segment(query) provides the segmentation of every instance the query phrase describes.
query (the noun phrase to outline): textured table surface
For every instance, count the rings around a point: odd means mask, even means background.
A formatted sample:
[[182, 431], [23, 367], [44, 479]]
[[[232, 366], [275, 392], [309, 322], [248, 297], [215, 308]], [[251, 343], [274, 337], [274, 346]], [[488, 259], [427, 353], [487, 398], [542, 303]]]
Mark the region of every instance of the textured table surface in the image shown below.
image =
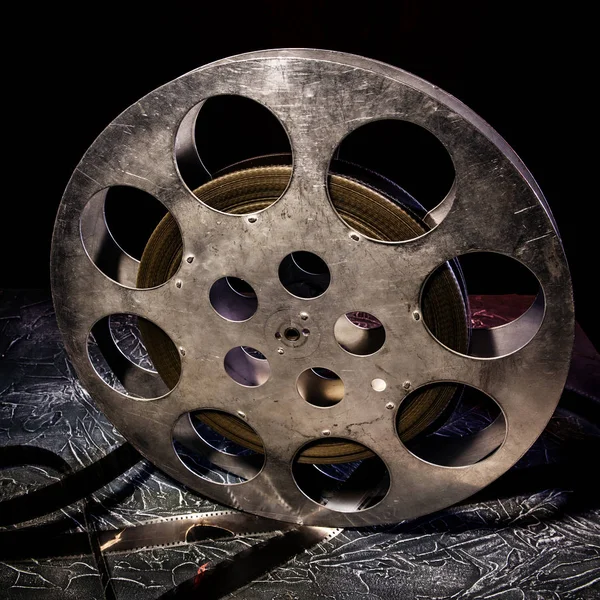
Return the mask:
[[[600, 598], [600, 502], [597, 491], [600, 438], [600, 360], [590, 341], [578, 330], [571, 374], [561, 403], [542, 437], [515, 467], [486, 490], [461, 504], [430, 516], [390, 526], [337, 530], [318, 544], [289, 550], [293, 556], [286, 563], [270, 543], [275, 537], [288, 544], [283, 534], [248, 535], [119, 553], [99, 550], [98, 531], [117, 530], [171, 517], [226, 509], [186, 490], [136, 454], [96, 407], [77, 379], [63, 348], [47, 291], [0, 291], [0, 598], [61, 598], [154, 599], [164, 597], [302, 599], [408, 598], [431, 599], [495, 598], [499, 600]], [[225, 591], [207, 587], [201, 594], [204, 575], [233, 560], [234, 569], [244, 570], [255, 552], [273, 563], [249, 583]], [[63, 543], [67, 535], [80, 533], [89, 541], [89, 551], [69, 556]], [[47, 488], [65, 477], [71, 483]], [[80, 479], [68, 479], [75, 472], [85, 473]]]

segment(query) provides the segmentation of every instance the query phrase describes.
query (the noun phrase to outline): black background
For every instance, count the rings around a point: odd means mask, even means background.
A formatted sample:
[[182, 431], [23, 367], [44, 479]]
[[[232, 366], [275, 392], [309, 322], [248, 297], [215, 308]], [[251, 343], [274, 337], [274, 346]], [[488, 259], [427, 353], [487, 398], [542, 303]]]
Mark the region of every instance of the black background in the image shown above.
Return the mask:
[[1, 288], [48, 286], [49, 250], [54, 217], [67, 180], [82, 155], [106, 125], [133, 102], [160, 85], [207, 62], [237, 53], [275, 47], [316, 47], [356, 53], [395, 65], [434, 83], [459, 98], [489, 122], [516, 150], [540, 184], [556, 217], [573, 274], [578, 317], [588, 332], [592, 327], [595, 305], [593, 275], [597, 276], [595, 222], [596, 125], [595, 58], [588, 40], [593, 14], [575, 3], [461, 3], [399, 2], [395, 3], [265, 2], [246, 3], [124, 3], [115, 7], [104, 3], [82, 3], [69, 8], [46, 5], [42, 8], [23, 3], [4, 15], [4, 145], [5, 149], [3, 211], [0, 233], [2, 257]]

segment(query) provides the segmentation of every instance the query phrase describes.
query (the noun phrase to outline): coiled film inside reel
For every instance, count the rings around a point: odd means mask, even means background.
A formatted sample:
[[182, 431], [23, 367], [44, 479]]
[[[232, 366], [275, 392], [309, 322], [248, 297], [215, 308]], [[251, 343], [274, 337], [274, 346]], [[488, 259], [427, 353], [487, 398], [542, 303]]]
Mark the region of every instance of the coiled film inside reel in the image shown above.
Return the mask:
[[[247, 55], [199, 69], [155, 91], [126, 112], [103, 133], [84, 158], [65, 193], [53, 241], [53, 289], [59, 322], [78, 375], [123, 434], [150, 459], [191, 488], [237, 508], [290, 521], [324, 525], [350, 525], [392, 521], [430, 512], [470, 495], [507, 470], [539, 435], [558, 400], [566, 374], [572, 319], [569, 278], [559, 239], [539, 190], [517, 157], [492, 130], [456, 100], [404, 72], [362, 58], [317, 51], [282, 51]], [[385, 123], [406, 122], [434, 137], [451, 159], [455, 180], [440, 204], [425, 208], [404, 189], [380, 174], [344, 159], [343, 148], [362, 127], [384, 127]], [[280, 122], [291, 153], [247, 157], [211, 170], [198, 137], [198, 118], [208, 101], [234, 93], [250, 98]], [[501, 327], [474, 327], [470, 274], [488, 261], [494, 278], [520, 281]], [[133, 189], [142, 208], [161, 201], [136, 257], [119, 238], [119, 225], [111, 227], [114, 191]]]

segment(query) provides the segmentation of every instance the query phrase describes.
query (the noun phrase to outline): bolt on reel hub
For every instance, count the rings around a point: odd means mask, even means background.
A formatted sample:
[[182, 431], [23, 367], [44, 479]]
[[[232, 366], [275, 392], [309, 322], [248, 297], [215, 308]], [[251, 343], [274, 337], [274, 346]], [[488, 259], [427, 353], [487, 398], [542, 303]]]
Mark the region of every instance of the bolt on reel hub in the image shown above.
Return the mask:
[[[198, 69], [153, 91], [119, 116], [93, 143], [74, 173], [60, 206], [52, 246], [52, 287], [58, 322], [70, 357], [83, 384], [118, 429], [147, 458], [186, 486], [233, 508], [287, 521], [320, 526], [353, 526], [392, 522], [433, 512], [470, 496], [509, 469], [541, 434], [559, 399], [568, 370], [574, 325], [570, 278], [558, 232], [547, 204], [529, 172], [499, 135], [455, 98], [402, 70], [357, 56], [318, 50], [277, 50], [232, 57]], [[450, 191], [437, 206], [428, 212], [404, 190], [381, 177], [334, 158], [339, 144], [357, 128], [384, 119], [410, 122], [434, 135], [449, 153], [456, 174]], [[266, 107], [278, 120], [288, 137], [292, 154], [235, 163], [202, 183], [188, 175], [203, 167], [194, 136], [196, 120], [206, 100], [224, 95], [242, 95]], [[519, 317], [496, 328], [473, 328], [461, 257], [483, 252], [517, 264], [533, 278], [538, 293]], [[113, 188], [135, 189], [159, 201], [167, 212], [150, 234], [138, 260], [122, 249], [106, 220], [106, 197]], [[484, 409], [472, 411], [478, 397]], [[467, 419], [461, 430], [456, 414]]]

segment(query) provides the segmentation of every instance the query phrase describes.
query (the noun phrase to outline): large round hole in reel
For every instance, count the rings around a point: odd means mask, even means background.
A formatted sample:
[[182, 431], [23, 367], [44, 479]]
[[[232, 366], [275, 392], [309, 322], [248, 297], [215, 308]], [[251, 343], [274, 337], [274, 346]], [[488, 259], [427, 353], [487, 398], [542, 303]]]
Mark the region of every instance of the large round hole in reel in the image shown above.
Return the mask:
[[[560, 241], [548, 207], [530, 174], [502, 138], [457, 100], [403, 71], [364, 58], [323, 51], [288, 50], [241, 55], [200, 68], [154, 91], [110, 124], [85, 155], [65, 193], [55, 228], [52, 264], [53, 295], [66, 346], [82, 382], [122, 433], [147, 457], [184, 484], [223, 503], [258, 514], [306, 524], [341, 526], [391, 522], [437, 510], [464, 498], [488, 484], [514, 464], [540, 434], [556, 406], [567, 372], [573, 328], [570, 280]], [[405, 192], [378, 175], [334, 159], [337, 146], [361, 125], [386, 119], [407, 121], [435, 135], [453, 161], [455, 182], [439, 205], [426, 211]], [[194, 144], [194, 124], [205, 100], [234, 93], [263, 105], [280, 122], [290, 143], [291, 154], [241, 161], [190, 187], [186, 173], [201, 162]], [[492, 329], [483, 351], [470, 352], [471, 336], [467, 292], [456, 257], [475, 252], [496, 253], [522, 263], [540, 285], [539, 302], [508, 327]], [[86, 346], [93, 326], [107, 315], [135, 315], [156, 379], [155, 392], [130, 394], [105, 382], [90, 363]], [[101, 195], [114, 186], [131, 186], [159, 200], [167, 212], [148, 239], [141, 258], [118, 259], [119, 245], [110, 241], [111, 265], [127, 266], [124, 279], [102, 271], [93, 260], [111, 237], [103, 218], [89, 219], [89, 202], [101, 216]], [[436, 437], [436, 461], [414, 450], [448, 423], [449, 414], [463, 406], [465, 390], [480, 390], [497, 408], [494, 419], [475, 432], [466, 428], [447, 452]], [[312, 391], [332, 372], [338, 379], [336, 401], [307, 402], [298, 390], [298, 377], [313, 373]], [[519, 333], [533, 314], [537, 318], [524, 337]], [[95, 256], [86, 251], [85, 240], [91, 240]]]

